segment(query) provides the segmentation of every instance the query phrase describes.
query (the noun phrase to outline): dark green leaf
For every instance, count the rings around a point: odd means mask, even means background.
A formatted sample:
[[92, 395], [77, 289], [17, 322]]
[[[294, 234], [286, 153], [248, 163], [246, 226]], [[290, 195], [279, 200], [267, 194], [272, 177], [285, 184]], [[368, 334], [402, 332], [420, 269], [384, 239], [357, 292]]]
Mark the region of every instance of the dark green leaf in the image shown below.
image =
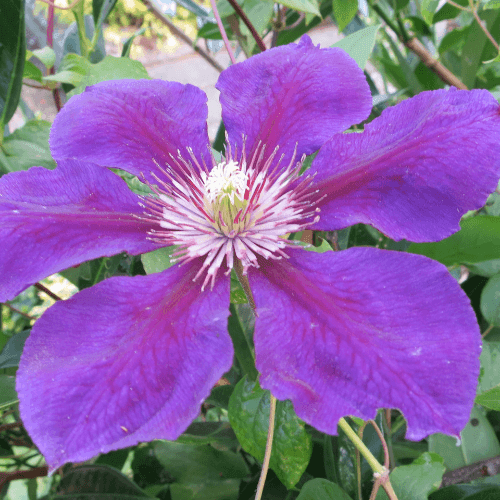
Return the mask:
[[125, 42], [122, 49], [121, 57], [130, 57], [130, 52], [132, 45], [133, 42], [136, 37], [144, 34], [146, 28], [142, 28], [137, 31], [125, 41]]
[[[397, 467], [391, 472], [389, 477], [392, 485], [397, 496], [398, 500], [427, 500], [430, 493], [438, 488], [441, 483], [445, 468], [443, 464], [443, 460], [438, 454], [426, 452], [410, 465]], [[375, 500], [386, 500], [388, 497], [384, 490], [380, 488]]]
[[229, 402], [230, 397], [234, 389], [233, 385], [221, 385], [213, 388], [209, 396], [206, 400], [206, 404], [207, 403], [226, 409], [228, 408]]
[[[304, 423], [296, 416], [291, 401], [278, 401], [276, 410], [275, 429], [270, 463], [270, 467], [287, 488], [292, 488], [299, 480], [308, 465], [312, 451], [312, 441], [310, 435], [306, 432]], [[264, 457], [269, 422], [270, 402], [270, 393], [260, 388], [259, 384], [244, 377], [236, 386], [229, 402], [229, 420], [243, 448], [261, 462]]]
[[251, 380], [257, 380], [258, 373], [255, 367], [255, 362], [253, 352], [252, 340], [254, 325], [254, 319], [251, 307], [247, 304], [238, 304], [230, 303], [230, 315], [228, 319], [228, 332], [231, 337], [236, 357], [243, 371]]
[[249, 471], [241, 455], [228, 451], [220, 451], [208, 445], [196, 446], [166, 441], [158, 441], [153, 446], [155, 455], [166, 470], [178, 483], [196, 484], [213, 481], [219, 482], [229, 479], [238, 479], [245, 478]]
[[431, 494], [428, 500], [498, 500], [500, 497], [500, 486], [495, 486], [490, 484], [472, 485], [458, 484], [443, 488]]
[[93, 16], [94, 24], [97, 30], [100, 30], [103, 22], [104, 22], [109, 14], [116, 4], [117, 0], [92, 0], [92, 4]]
[[351, 500], [350, 496], [336, 484], [321, 478], [316, 478], [305, 483], [301, 490], [297, 500]]
[[373, 50], [375, 43], [377, 33], [381, 25], [376, 25], [374, 26], [370, 26], [357, 31], [347, 36], [332, 46], [341, 48], [347, 52], [357, 63], [360, 68], [363, 70]]
[[11, 405], [17, 402], [18, 398], [17, 393], [15, 387], [15, 378], [11, 376], [0, 374], [0, 409]]
[[0, 369], [15, 367], [17, 367], [23, 350], [24, 344], [30, 333], [30, 330], [24, 330], [11, 337], [5, 345], [0, 353]]
[[[473, 88], [475, 84], [477, 72], [483, 62], [492, 59], [498, 54], [477, 22], [474, 22], [471, 26], [462, 51], [462, 60], [461, 78], [464, 84], [469, 88]], [[491, 33], [497, 33], [500, 26], [500, 10], [490, 10], [479, 13], [480, 17], [485, 23], [487, 30]]]
[[358, 8], [358, 0], [333, 0], [333, 15], [338, 25], [338, 29], [341, 33], [347, 25], [352, 21], [357, 12]]
[[0, 4], [0, 130], [3, 131], [4, 125], [8, 123], [14, 114], [18, 104], [21, 92], [22, 84], [22, 79], [25, 61], [26, 42], [25, 35], [25, 4], [24, 0], [3, 0]]
[[488, 341], [484, 341], [480, 357], [480, 364], [481, 368], [478, 389], [478, 393], [484, 392], [500, 384], [500, 371], [498, 368], [500, 365], [500, 343]]
[[4, 139], [4, 142], [0, 151], [0, 173], [3, 169], [4, 173], [22, 170], [26, 170], [33, 166], [42, 166], [51, 169], [55, 168], [56, 165], [51, 156], [48, 142], [50, 127], [50, 123], [40, 120], [32, 120]]
[[482, 291], [480, 305], [481, 311], [485, 319], [491, 324], [496, 326], [500, 326], [500, 274], [497, 274], [490, 278]]
[[171, 500], [236, 500], [238, 497], [240, 480], [226, 480], [224, 481], [197, 483], [185, 483], [179, 484], [175, 483], [170, 486]]
[[176, 441], [178, 443], [197, 446], [213, 444], [215, 448], [222, 451], [224, 449], [236, 448], [240, 445], [233, 430], [228, 422], [194, 422], [186, 430]]
[[[457, 18], [456, 17], [460, 14], [461, 10], [453, 6], [450, 4], [446, 3], [434, 14], [433, 21], [435, 23], [445, 20]], [[456, 3], [465, 7], [469, 5], [469, 0], [455, 0], [455, 4]]]
[[476, 263], [498, 258], [500, 258], [500, 217], [488, 216], [482, 216], [478, 217], [471, 217], [461, 222], [461, 230], [449, 237], [441, 241], [434, 243], [412, 243], [408, 249], [409, 252], [424, 255], [443, 263], [448, 266], [459, 264]]
[[149, 498], [141, 489], [123, 474], [117, 470], [105, 465], [95, 465], [83, 465], [70, 470], [62, 478], [57, 490], [57, 497], [64, 495], [64, 499], [69, 500], [93, 500], [100, 497], [104, 498], [108, 495], [112, 496], [113, 500], [132, 500], [138, 498]]

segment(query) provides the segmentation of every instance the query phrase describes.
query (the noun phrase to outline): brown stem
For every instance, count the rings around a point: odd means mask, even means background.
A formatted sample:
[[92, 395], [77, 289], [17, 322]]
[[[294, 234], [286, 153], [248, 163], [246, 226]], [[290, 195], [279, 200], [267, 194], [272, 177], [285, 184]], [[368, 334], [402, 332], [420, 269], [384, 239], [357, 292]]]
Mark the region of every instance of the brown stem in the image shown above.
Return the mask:
[[261, 51], [265, 51], [266, 47], [262, 39], [255, 29], [254, 27], [244, 12], [236, 1], [237, 0], [228, 0], [231, 5], [238, 15], [242, 20], [250, 31], [257, 44]]
[[494, 457], [476, 462], [454, 470], [446, 472], [443, 476], [441, 487], [459, 483], [468, 483], [473, 480], [485, 477], [496, 475], [500, 473], [500, 455]]
[[181, 30], [166, 16], [160, 11], [148, 0], [142, 0], [142, 2], [153, 14], [158, 19], [167, 26], [172, 33], [188, 45], [192, 47], [194, 51], [204, 58], [207, 62], [219, 72], [220, 74], [225, 68], [218, 63], [213, 57], [196, 44], [197, 43], [193, 40]]
[[12, 311], [16, 313], [21, 315], [30, 320], [35, 320], [36, 318], [25, 313], [19, 310], [7, 303], [4, 304]]
[[415, 37], [405, 42], [405, 46], [416, 54], [428, 68], [434, 72], [446, 83], [459, 89], [466, 90], [468, 89], [466, 85], [440, 62], [434, 58], [421, 42]]
[[28, 479], [47, 476], [48, 472], [48, 466], [40, 466], [42, 467], [37, 467], [27, 470], [23, 470], [11, 472], [0, 472], [0, 489], [6, 484], [13, 480], [24, 479]]
[[63, 300], [61, 298], [52, 292], [46, 287], [40, 283], [38, 282], [34, 284], [35, 288], [45, 293], [52, 298], [57, 301]]

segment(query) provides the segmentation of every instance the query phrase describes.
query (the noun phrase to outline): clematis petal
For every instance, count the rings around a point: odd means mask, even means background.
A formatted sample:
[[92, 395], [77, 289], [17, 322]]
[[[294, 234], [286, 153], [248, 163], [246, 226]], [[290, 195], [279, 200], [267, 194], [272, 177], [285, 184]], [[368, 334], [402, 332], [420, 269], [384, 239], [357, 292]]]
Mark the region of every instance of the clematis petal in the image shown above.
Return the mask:
[[199, 413], [200, 406], [216, 382], [232, 364], [232, 345], [227, 330], [229, 279], [222, 276], [212, 291], [203, 293], [191, 283], [201, 262], [196, 261], [187, 265], [174, 267], [155, 275], [110, 278], [50, 308], [35, 325], [24, 349], [17, 377], [21, 416], [28, 431], [53, 470], [68, 461], [84, 461], [99, 453], [130, 446], [155, 439], [176, 439]]
[[473, 404], [479, 371], [480, 337], [475, 315], [466, 296], [444, 266], [424, 257], [370, 248], [357, 247], [345, 251], [320, 254], [310, 252], [292, 253], [288, 261], [263, 261], [259, 271], [249, 278], [256, 302], [258, 315], [255, 330], [256, 365], [261, 375], [260, 384], [280, 399], [291, 399], [299, 417], [323, 432], [335, 434], [339, 418], [348, 414], [370, 420], [379, 408], [399, 408], [408, 422], [407, 438], [418, 441], [434, 431], [457, 436], [466, 423]]
[[330, 230], [339, 229], [357, 223], [371, 224], [393, 239], [406, 239], [419, 242], [440, 240], [458, 230], [460, 217], [468, 210], [480, 208], [497, 185], [500, 168], [500, 109], [495, 99], [485, 90], [461, 91], [452, 89], [424, 92], [384, 111], [381, 116], [366, 126], [364, 133], [336, 135], [323, 146], [311, 166], [310, 173], [316, 175], [317, 186], [322, 195], [320, 220], [313, 228]]
[[0, 274], [0, 302], [11, 299], [33, 283], [54, 273], [97, 257], [114, 255], [124, 251], [135, 254], [151, 251], [159, 247], [147, 239], [147, 233], [154, 225], [137, 217], [143, 215], [139, 197], [130, 191], [125, 182], [107, 169], [73, 160], [65, 160], [54, 170], [37, 167], [3, 176], [0, 180]]
[[238, 151], [242, 148], [242, 136], [246, 135], [247, 158], [257, 148], [260, 141], [266, 146], [265, 154], [270, 155], [278, 145], [278, 156], [285, 155], [281, 164], [285, 165], [289, 162], [297, 143], [297, 160], [304, 154], [310, 154], [319, 149], [328, 138], [365, 119], [370, 112], [372, 104], [369, 88], [362, 71], [357, 64], [340, 48], [320, 49], [314, 46], [308, 36], [304, 34], [299, 43], [271, 49], [230, 67], [221, 73], [216, 87], [221, 93], [222, 116], [232, 145], [237, 145]]
[[89, 161], [99, 165], [120, 168], [138, 176], [142, 173], [151, 181], [150, 172], [158, 173], [157, 163], [163, 167], [167, 164], [176, 167], [170, 156], [178, 157], [178, 151], [189, 160], [186, 148], [191, 147], [199, 162], [204, 158], [208, 161], [209, 142], [206, 123], [208, 112], [206, 94], [195, 86], [157, 80], [120, 80], [103, 82], [87, 88], [84, 93], [72, 97], [57, 116], [51, 129], [50, 144], [54, 159], [71, 158]]

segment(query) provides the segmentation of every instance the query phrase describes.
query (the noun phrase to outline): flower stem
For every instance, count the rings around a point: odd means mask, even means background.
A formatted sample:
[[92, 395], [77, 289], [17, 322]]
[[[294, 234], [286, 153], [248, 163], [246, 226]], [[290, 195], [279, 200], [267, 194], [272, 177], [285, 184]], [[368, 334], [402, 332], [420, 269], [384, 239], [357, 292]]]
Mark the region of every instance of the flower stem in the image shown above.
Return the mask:
[[256, 316], [257, 316], [256, 309], [256, 305], [254, 299], [253, 294], [250, 287], [247, 275], [243, 274], [243, 267], [239, 259], [236, 256], [234, 259], [234, 266], [233, 268], [243, 289], [249, 303]]
[[375, 473], [382, 475], [386, 473], [387, 469], [382, 466], [363, 442], [359, 437], [356, 432], [352, 429], [345, 419], [346, 418], [341, 418], [338, 423], [339, 426], [345, 433], [364, 457], [367, 461], [374, 472]]
[[261, 473], [258, 484], [256, 493], [255, 500], [261, 500], [262, 495], [271, 457], [273, 436], [274, 434], [275, 421], [276, 405], [276, 398], [270, 393], [270, 408], [269, 425], [264, 458]]
[[259, 48], [262, 52], [266, 50], [266, 47], [262, 39], [251, 22], [246, 15], [239, 4], [238, 4], [236, 0], [228, 0], [231, 5], [238, 15], [242, 20], [245, 24], [251, 33]]
[[232, 64], [237, 64], [232, 50], [220, 16], [218, 12], [215, 0], [210, 0], [211, 6], [218, 26], [225, 45], [227, 51], [231, 60]]

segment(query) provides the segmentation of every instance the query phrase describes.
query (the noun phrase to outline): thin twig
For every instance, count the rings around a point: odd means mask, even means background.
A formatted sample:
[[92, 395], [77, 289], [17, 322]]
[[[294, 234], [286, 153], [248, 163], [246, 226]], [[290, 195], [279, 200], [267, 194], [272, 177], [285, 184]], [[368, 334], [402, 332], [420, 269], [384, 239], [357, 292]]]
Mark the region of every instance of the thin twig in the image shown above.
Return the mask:
[[216, 19], [217, 24], [225, 45], [227, 51], [231, 60], [232, 64], [236, 64], [236, 60], [228, 39], [223, 23], [218, 11], [215, 0], [210, 0], [211, 5], [213, 13]]
[[[266, 50], [266, 47], [262, 39], [238, 3], [234, 0], [228, 0], [231, 5], [241, 19], [250, 31], [258, 46], [262, 52]], [[212, 0], [210, 1], [216, 1]]]
[[481, 335], [482, 339], [484, 339], [491, 331], [494, 327], [495, 326], [494, 324], [490, 324], [487, 328]]
[[142, 2], [153, 14], [158, 19], [167, 26], [172, 33], [188, 45], [220, 73], [226, 68], [219, 64], [217, 60], [200, 47], [197, 45], [198, 44], [176, 26], [169, 18], [156, 8], [156, 6], [149, 0], [142, 0]]
[[10, 310], [25, 317], [30, 320], [35, 320], [36, 318], [29, 315], [19, 310], [7, 303], [4, 303]]
[[272, 448], [272, 444], [274, 432], [275, 423], [276, 403], [276, 398], [270, 393], [270, 408], [269, 425], [264, 458], [261, 473], [258, 484], [256, 493], [255, 500], [259, 500], [261, 499], [268, 470], [271, 456]]
[[468, 483], [473, 480], [496, 475], [500, 473], [500, 455], [493, 457], [470, 464], [451, 471], [447, 471], [443, 476], [441, 487], [449, 486], [449, 485], [461, 483]]
[[469, 88], [454, 74], [440, 62], [436, 60], [420, 41], [415, 37], [405, 42], [405, 46], [416, 54], [428, 68], [438, 75], [440, 79], [446, 83], [459, 89], [466, 90]]
[[476, 9], [472, 8], [472, 13], [478, 24], [481, 29], [494, 46], [497, 51], [500, 51], [500, 47], [499, 45], [488, 30], [483, 24], [483, 21], [480, 19]]
[[461, 10], [467, 11], [469, 9], [466, 7], [462, 6], [451, 0], [446, 0], [449, 4]]
[[62, 299], [43, 285], [40, 283], [38, 282], [34, 284], [35, 288], [45, 293], [53, 299], [57, 301], [63, 300]]

